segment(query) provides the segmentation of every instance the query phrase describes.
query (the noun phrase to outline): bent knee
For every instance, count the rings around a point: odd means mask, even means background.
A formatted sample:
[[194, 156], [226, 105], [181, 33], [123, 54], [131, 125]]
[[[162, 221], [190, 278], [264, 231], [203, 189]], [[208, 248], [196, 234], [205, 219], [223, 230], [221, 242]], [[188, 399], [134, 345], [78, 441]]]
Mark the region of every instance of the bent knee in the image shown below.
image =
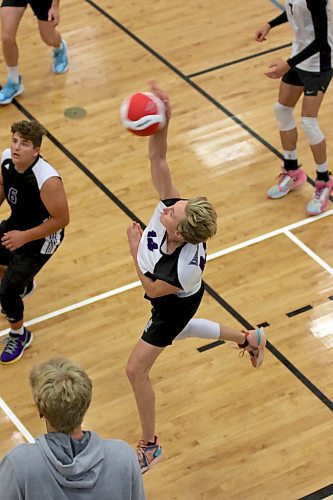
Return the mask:
[[3, 30], [1, 34], [1, 40], [4, 45], [12, 45], [16, 43], [16, 39], [15, 34], [10, 33]]
[[132, 381], [146, 378], [147, 376], [147, 372], [142, 365], [135, 360], [129, 360], [126, 367], [126, 374], [129, 380]]

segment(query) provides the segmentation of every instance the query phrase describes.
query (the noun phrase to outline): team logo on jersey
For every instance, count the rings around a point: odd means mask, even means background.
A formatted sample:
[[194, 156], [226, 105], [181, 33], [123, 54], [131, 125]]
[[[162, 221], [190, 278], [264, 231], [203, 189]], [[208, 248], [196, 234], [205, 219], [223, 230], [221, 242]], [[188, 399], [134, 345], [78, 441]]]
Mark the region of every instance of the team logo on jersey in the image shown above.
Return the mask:
[[11, 187], [8, 192], [8, 201], [13, 204], [16, 204], [17, 202], [17, 196], [18, 190], [12, 187]]
[[153, 322], [152, 317], [147, 323], [144, 329], [145, 334], [149, 329]]
[[189, 265], [193, 265], [197, 266], [198, 264], [198, 248], [197, 248], [196, 252], [192, 259], [189, 263]]
[[150, 231], [148, 231], [147, 236], [147, 247], [149, 251], [153, 251], [157, 249], [158, 249], [158, 244], [152, 239], [157, 237], [157, 233], [153, 230]]

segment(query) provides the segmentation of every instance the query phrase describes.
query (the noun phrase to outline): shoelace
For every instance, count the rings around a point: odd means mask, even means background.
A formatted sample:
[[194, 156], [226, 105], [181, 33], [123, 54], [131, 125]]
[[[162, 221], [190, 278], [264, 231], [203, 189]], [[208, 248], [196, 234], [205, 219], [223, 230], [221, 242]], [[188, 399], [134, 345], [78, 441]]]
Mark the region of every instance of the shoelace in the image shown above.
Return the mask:
[[287, 173], [283, 172], [281, 172], [278, 177], [278, 182], [279, 186], [283, 188], [288, 185], [288, 183], [290, 180], [293, 181], [292, 177]]
[[316, 188], [314, 192], [314, 199], [320, 201], [326, 201], [326, 200], [329, 195], [329, 189], [326, 187], [322, 187], [320, 188]]
[[[249, 353], [251, 357], [254, 357], [259, 354], [257, 353], [259, 352], [258, 348], [254, 347], [249, 344], [245, 347], [244, 348], [240, 348], [237, 346], [232, 345], [232, 348], [237, 349], [237, 350], [240, 349], [239, 353], [239, 357], [243, 357], [246, 351], [247, 352]], [[251, 350], [248, 349], [250, 348]]]
[[18, 342], [21, 340], [18, 338], [8, 337], [6, 341], [6, 346], [4, 350], [4, 352], [8, 353], [9, 354], [14, 354], [18, 346]]

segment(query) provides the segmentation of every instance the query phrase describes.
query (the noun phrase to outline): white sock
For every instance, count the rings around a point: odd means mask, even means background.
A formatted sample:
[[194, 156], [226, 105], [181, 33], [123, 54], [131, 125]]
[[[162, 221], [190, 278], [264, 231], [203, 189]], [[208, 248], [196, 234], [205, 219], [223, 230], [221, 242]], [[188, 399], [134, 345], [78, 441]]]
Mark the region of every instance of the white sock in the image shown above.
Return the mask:
[[19, 81], [19, 73], [18, 66], [10, 67], [7, 66], [8, 76], [8, 77], [12, 82], [17, 84]]
[[296, 149], [294, 150], [288, 150], [290, 151], [284, 150], [284, 159], [289, 160], [297, 160], [297, 151]]
[[320, 164], [316, 164], [316, 171], [319, 172], [323, 173], [328, 171], [328, 167], [327, 162]]
[[209, 320], [197, 318], [190, 320], [183, 330], [178, 334], [175, 340], [182, 340], [189, 337], [194, 337], [210, 339], [214, 339], [218, 340], [220, 335], [220, 324]]
[[61, 52], [63, 44], [61, 40], [60, 46], [59, 44], [59, 47], [54, 47], [54, 50], [55, 54], [59, 54], [57, 53]]
[[11, 333], [18, 335], [23, 335], [24, 333], [24, 326], [22, 326], [22, 327], [16, 330], [15, 331], [12, 327], [10, 330], [10, 334]]

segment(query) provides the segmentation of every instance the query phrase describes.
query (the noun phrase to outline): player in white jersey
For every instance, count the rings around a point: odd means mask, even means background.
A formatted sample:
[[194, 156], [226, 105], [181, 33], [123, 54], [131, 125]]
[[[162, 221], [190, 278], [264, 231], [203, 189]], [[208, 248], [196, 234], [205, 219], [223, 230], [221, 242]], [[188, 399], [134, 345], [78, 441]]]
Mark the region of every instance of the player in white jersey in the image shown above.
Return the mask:
[[1, 310], [6, 316], [10, 326], [10, 333], [0, 357], [0, 362], [5, 365], [10, 364], [21, 358], [25, 349], [32, 343], [32, 334], [23, 324], [24, 311], [23, 298], [33, 290], [34, 283], [33, 279], [58, 248], [64, 236], [64, 228], [69, 222], [68, 205], [62, 181], [58, 172], [39, 155], [44, 130], [37, 122], [24, 120], [12, 125], [12, 145], [2, 153], [0, 177], [0, 205], [6, 200], [11, 210], [10, 216], [0, 224], [0, 267], [3, 274], [1, 278], [0, 289]]
[[127, 367], [127, 374], [134, 390], [142, 428], [142, 439], [138, 442], [137, 453], [143, 474], [148, 469], [161, 458], [162, 450], [155, 432], [155, 398], [153, 389], [149, 379], [149, 371], [157, 358], [167, 346], [176, 340], [192, 337], [233, 341], [242, 349], [249, 352], [253, 366], [257, 368], [262, 364], [266, 341], [264, 329], [259, 329], [243, 332], [232, 329], [215, 322], [203, 319], [192, 319], [200, 304], [204, 291], [202, 275], [206, 260], [206, 240], [216, 233], [216, 212], [210, 203], [203, 197], [188, 199], [181, 198], [177, 188], [173, 185], [166, 157], [168, 124], [170, 117], [169, 97], [153, 83], [151, 90], [166, 103], [167, 125], [161, 130], [149, 138], [149, 151], [152, 179], [160, 200], [148, 225], [143, 232], [138, 222], [133, 222], [128, 231], [129, 246], [139, 278], [145, 291], [145, 298], [152, 303], [152, 315], [145, 328], [142, 336], [131, 355]]
[[284, 155], [284, 164], [276, 185], [270, 188], [267, 193], [269, 198], [276, 199], [283, 197], [290, 191], [306, 182], [307, 178], [306, 174], [298, 163], [297, 146], [298, 135], [293, 112], [295, 106], [303, 93], [301, 126], [309, 141], [316, 167], [316, 180], [313, 196], [307, 205], [307, 212], [311, 215], [316, 215], [324, 211], [328, 204], [333, 187], [333, 180], [328, 169], [325, 137], [318, 124], [318, 113], [333, 74], [333, 26], [331, 0], [287, 0], [284, 12], [260, 28], [255, 35], [255, 39], [260, 42], [264, 41], [272, 28], [288, 21], [295, 34], [291, 56], [287, 61], [279, 61], [271, 65], [265, 75], [271, 78], [281, 78], [278, 100], [275, 105], [275, 109]]

